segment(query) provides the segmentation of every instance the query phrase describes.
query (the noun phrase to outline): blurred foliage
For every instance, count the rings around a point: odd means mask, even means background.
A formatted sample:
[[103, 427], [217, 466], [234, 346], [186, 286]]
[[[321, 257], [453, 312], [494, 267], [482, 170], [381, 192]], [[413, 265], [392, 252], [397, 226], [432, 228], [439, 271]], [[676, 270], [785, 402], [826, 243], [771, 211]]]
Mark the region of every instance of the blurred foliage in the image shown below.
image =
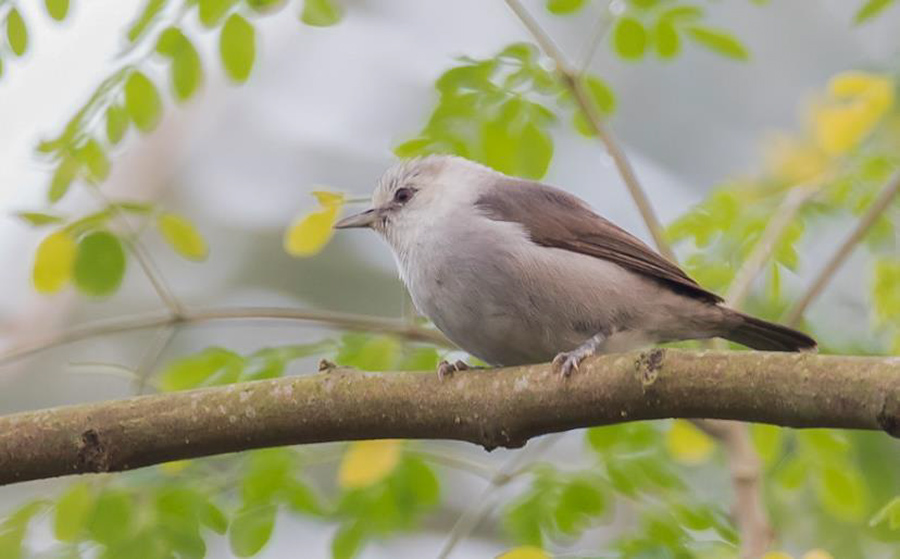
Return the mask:
[[[336, 527], [330, 551], [335, 558], [353, 558], [369, 542], [413, 530], [441, 504], [441, 484], [434, 463], [449, 465], [408, 441], [386, 440], [262, 450], [215, 458], [174, 462], [132, 473], [74, 481], [54, 496], [22, 503], [0, 520], [0, 558], [33, 557], [29, 533], [52, 532], [54, 546], [41, 556], [157, 559], [205, 557], [210, 542], [220, 537], [237, 557], [252, 557], [265, 547], [285, 515], [297, 515]], [[197, 100], [213, 57], [234, 84], [251, 80], [257, 61], [257, 20], [280, 11], [288, 2], [277, 0], [146, 0], [125, 31], [126, 47], [116, 66], [58, 133], [37, 146], [51, 168], [46, 209], [19, 213], [25, 224], [48, 231], [36, 249], [32, 278], [39, 293], [56, 293], [71, 283], [86, 296], [114, 294], [126, 273], [128, 252], [138, 233], [126, 224], [129, 217], [153, 228], [176, 253], [191, 262], [206, 259], [210, 246], [189, 218], [143, 202], [107, 199], [98, 193], [131, 129], [149, 135], [161, 124], [168, 103]], [[509, 475], [526, 485], [499, 510], [509, 559], [541, 559], [583, 548], [582, 538], [602, 526], [606, 539], [591, 557], [644, 558], [737, 558], [737, 536], [731, 516], [725, 458], [717, 443], [687, 421], [658, 421], [587, 429], [584, 448], [590, 462], [533, 463]], [[690, 273], [711, 289], [725, 291], [787, 195], [800, 186], [817, 192], [780, 237], [750, 303], [753, 311], [776, 319], [794, 297], [788, 278], [803, 265], [799, 244], [813, 241], [827, 227], [862, 214], [900, 165], [900, 113], [896, 105], [896, 75], [871, 71], [836, 75], [810, 105], [801, 132], [783, 132], [770, 141], [763, 173], [726, 183], [668, 228]], [[767, 507], [778, 532], [777, 548], [766, 559], [900, 558], [900, 449], [878, 434], [829, 430], [793, 431], [755, 424], [750, 434], [763, 463]], [[395, 148], [400, 157], [442, 152], [461, 155], [514, 175], [537, 179], [545, 176], [554, 152], [554, 133], [563, 119], [586, 137], [594, 130], [566, 87], [533, 44], [514, 42], [488, 58], [462, 57], [436, 81], [437, 103], [418, 135]], [[264, 347], [244, 354], [217, 345], [174, 360], [158, 370], [148, 385], [169, 391], [280, 377], [320, 356], [366, 371], [419, 370], [432, 374], [442, 355], [434, 347], [407, 344], [389, 336], [355, 333], [311, 343]], [[735, 61], [750, 60], [750, 51], [729, 31], [708, 25], [705, 5], [674, 0], [626, 0], [609, 18], [608, 48], [623, 61], [674, 60], [689, 44]], [[900, 204], [895, 203], [864, 240], [871, 259], [871, 311], [878, 352], [900, 354], [900, 258], [897, 244]], [[341, 193], [315, 191], [318, 206], [289, 226], [282, 243], [289, 254], [308, 257], [322, 251], [347, 200]], [[28, 23], [15, 2], [0, 0], [0, 79], [6, 61], [26, 58], [32, 47]], [[329, 26], [340, 22], [345, 10], [338, 0], [304, 0], [295, 14], [307, 26]], [[579, 76], [597, 113], [608, 119], [618, 103], [612, 85], [597, 75]], [[76, 186], [97, 194], [98, 208], [84, 216], [69, 216], [53, 207]], [[541, 4], [554, 16], [587, 17], [588, 0], [547, 0]], [[854, 20], [861, 24], [897, 8], [894, 0], [861, 1]], [[44, 0], [47, 16], [63, 22], [72, 10], [68, 0]], [[213, 34], [216, 53], [199, 47], [201, 34]], [[826, 344], [824, 352], [853, 349]]]

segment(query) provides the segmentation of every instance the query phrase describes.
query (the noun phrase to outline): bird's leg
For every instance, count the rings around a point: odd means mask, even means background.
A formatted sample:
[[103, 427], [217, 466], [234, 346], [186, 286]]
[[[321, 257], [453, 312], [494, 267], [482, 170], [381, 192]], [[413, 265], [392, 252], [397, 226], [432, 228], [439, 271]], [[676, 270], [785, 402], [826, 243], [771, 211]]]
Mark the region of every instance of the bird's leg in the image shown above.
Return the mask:
[[577, 370], [580, 363], [587, 357], [597, 354], [607, 338], [604, 334], [598, 333], [585, 342], [574, 350], [560, 353], [553, 359], [552, 366], [562, 377], [567, 377], [571, 375], [573, 371]]
[[450, 363], [443, 359], [439, 364], [437, 369], [438, 379], [443, 380], [452, 376], [456, 372], [470, 369], [469, 365], [459, 359], [454, 363]]

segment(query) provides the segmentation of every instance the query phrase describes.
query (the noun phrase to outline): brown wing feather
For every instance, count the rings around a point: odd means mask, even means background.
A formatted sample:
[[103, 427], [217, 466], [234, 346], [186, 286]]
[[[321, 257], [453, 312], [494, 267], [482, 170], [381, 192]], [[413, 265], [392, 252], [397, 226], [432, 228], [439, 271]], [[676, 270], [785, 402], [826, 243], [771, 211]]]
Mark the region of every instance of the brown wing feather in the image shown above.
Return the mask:
[[580, 199], [564, 191], [539, 183], [508, 178], [500, 181], [478, 199], [476, 205], [491, 219], [521, 223], [536, 244], [568, 250], [604, 259], [665, 284], [677, 291], [691, 297], [713, 303], [721, 302], [723, 298], [704, 289], [676, 265], [662, 257], [637, 238], [595, 213]]

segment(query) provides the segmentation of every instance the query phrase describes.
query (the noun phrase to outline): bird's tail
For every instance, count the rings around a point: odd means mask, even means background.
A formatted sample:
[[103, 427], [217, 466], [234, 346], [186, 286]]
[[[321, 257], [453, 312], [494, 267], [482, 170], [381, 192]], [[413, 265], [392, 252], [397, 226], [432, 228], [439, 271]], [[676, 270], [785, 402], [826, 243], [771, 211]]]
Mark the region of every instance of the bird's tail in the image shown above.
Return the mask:
[[724, 309], [727, 313], [728, 330], [720, 335], [722, 337], [757, 350], [790, 352], [801, 351], [815, 351], [817, 347], [817, 342], [809, 336], [791, 328], [757, 318], [729, 309]]

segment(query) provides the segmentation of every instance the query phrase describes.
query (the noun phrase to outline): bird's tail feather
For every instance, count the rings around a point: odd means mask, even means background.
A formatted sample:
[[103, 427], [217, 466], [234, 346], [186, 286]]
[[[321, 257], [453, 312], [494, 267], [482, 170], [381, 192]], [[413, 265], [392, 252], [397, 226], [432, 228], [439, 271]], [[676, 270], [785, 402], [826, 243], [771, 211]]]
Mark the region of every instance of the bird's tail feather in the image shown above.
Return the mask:
[[729, 309], [729, 322], [731, 326], [728, 331], [722, 337], [757, 350], [794, 352], [799, 351], [814, 351], [818, 348], [816, 341], [808, 335], [788, 327], [760, 319]]

